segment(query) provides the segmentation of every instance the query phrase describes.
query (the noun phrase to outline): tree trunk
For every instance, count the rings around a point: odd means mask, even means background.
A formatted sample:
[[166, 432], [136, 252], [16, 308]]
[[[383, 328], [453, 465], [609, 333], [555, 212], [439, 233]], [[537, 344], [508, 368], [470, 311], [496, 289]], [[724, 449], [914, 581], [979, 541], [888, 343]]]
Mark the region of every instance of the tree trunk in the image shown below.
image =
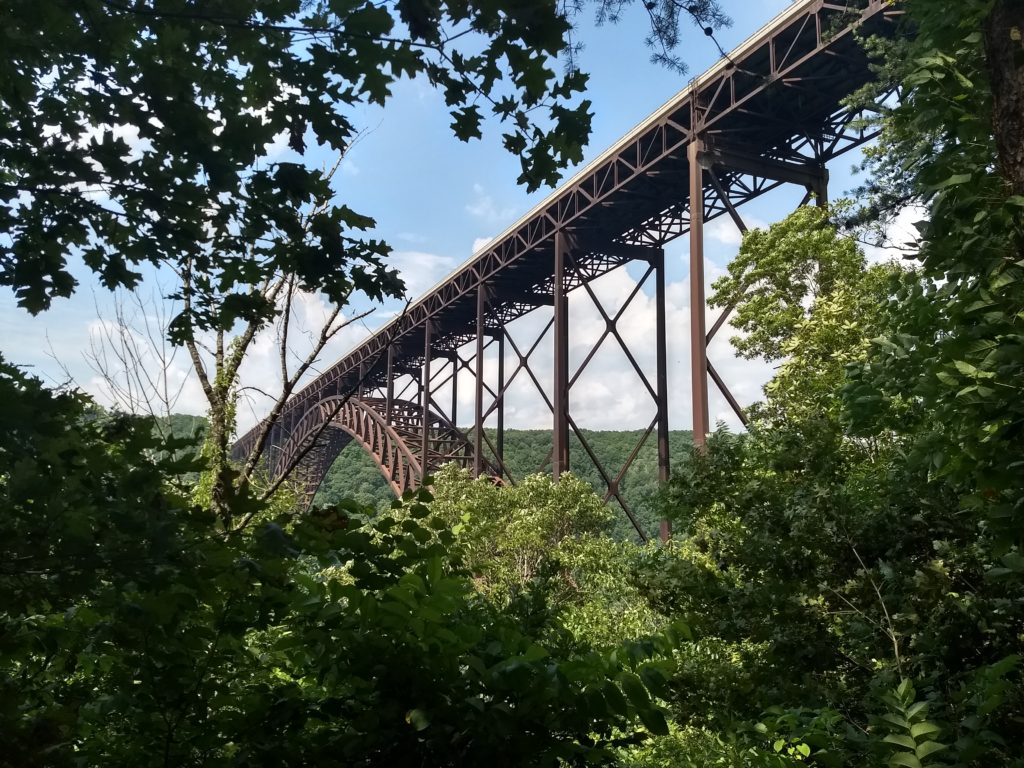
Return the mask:
[[1024, 195], [1024, 0], [998, 0], [984, 24], [985, 50], [993, 97], [993, 128], [996, 144], [999, 171], [1015, 195]]

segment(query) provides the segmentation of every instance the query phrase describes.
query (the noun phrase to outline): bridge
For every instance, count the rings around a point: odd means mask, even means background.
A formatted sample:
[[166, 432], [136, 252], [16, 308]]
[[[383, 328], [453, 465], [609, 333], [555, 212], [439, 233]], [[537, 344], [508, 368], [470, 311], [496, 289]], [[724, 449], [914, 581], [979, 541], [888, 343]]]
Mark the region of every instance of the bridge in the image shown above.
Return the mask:
[[[659, 476], [664, 481], [669, 473], [665, 244], [689, 236], [691, 408], [694, 441], [700, 446], [709, 430], [708, 384], [716, 386], [744, 423], [744, 412], [707, 356], [707, 346], [728, 319], [728, 308], [707, 328], [704, 289], [704, 224], [727, 215], [745, 232], [740, 206], [784, 184], [804, 189], [803, 203], [827, 201], [827, 162], [873, 138], [842, 100], [872, 77], [854, 30], [887, 35], [900, 11], [884, 0], [801, 0], [791, 6], [700, 77], [396, 318], [291, 397], [273, 425], [255, 427], [235, 443], [234, 459], [258, 458], [273, 479], [292, 470], [312, 495], [342, 448], [354, 441], [371, 455], [398, 495], [448, 461], [514, 484], [504, 460], [505, 404], [512, 381], [527, 381], [551, 415], [552, 441], [546, 465], [556, 478], [570, 468], [570, 437], [595, 464], [604, 482], [604, 499], [618, 501], [643, 540], [647, 536], [622, 495], [623, 479], [647, 440], [656, 439]], [[622, 467], [606, 468], [591, 448], [570, 407], [572, 387], [605, 342], [618, 344], [637, 376], [639, 393], [651, 400], [653, 417]], [[570, 370], [568, 294], [582, 290], [591, 298], [606, 327], [581, 363]], [[646, 288], [654, 293], [655, 321], [649, 337], [655, 363], [653, 372], [637, 362], [638, 350], [622, 340], [623, 311]], [[592, 286], [596, 279], [629, 264], [639, 265], [643, 274], [624, 306], [605, 307]], [[540, 314], [542, 330], [535, 340], [517, 341], [508, 329], [513, 320]], [[459, 413], [458, 383], [473, 383], [473, 413]], [[553, 381], [540, 381], [537, 360], [542, 351], [553, 355]]]

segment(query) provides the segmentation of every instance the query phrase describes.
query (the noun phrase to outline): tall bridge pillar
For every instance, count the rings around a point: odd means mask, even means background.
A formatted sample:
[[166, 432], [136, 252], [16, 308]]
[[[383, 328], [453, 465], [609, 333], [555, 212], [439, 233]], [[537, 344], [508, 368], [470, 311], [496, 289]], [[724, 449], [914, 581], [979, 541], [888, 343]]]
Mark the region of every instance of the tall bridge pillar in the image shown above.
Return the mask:
[[705, 327], [704, 222], [710, 197], [718, 208], [726, 211], [743, 234], [748, 228], [733, 203], [723, 177], [745, 176], [778, 184], [789, 183], [804, 186], [805, 194], [799, 205], [804, 205], [814, 199], [818, 206], [827, 205], [828, 173], [823, 161], [816, 162], [784, 160], [751, 155], [718, 142], [710, 145], [698, 137], [688, 145], [689, 184], [690, 306], [692, 405], [693, 441], [696, 446], [703, 447], [710, 430], [708, 398], [708, 378], [712, 380], [743, 424], [747, 424], [747, 417], [725, 382], [707, 357], [707, 348], [714, 336], [727, 321], [734, 307], [726, 307], [708, 331]]
[[702, 447], [710, 430], [707, 379], [707, 348], [705, 327], [704, 248], [704, 169], [702, 164], [703, 142], [698, 139], [688, 145], [690, 218], [689, 227], [690, 332], [691, 366], [691, 403], [693, 440], [697, 446]]
[[555, 234], [554, 283], [554, 331], [553, 391], [552, 395], [553, 411], [552, 474], [556, 480], [570, 468], [569, 447], [569, 398], [568, 345], [569, 341], [568, 302], [566, 289], [567, 271], [570, 256], [570, 239], [563, 230]]

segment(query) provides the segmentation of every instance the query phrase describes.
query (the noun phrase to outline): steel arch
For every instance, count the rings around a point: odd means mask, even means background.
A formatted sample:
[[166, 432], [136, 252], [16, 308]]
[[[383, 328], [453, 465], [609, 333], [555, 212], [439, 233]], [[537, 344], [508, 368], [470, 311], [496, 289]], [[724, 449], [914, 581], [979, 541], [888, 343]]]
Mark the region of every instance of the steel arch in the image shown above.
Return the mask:
[[[305, 414], [284, 444], [276, 449], [271, 463], [273, 476], [281, 476], [294, 464], [297, 476], [311, 500], [337, 455], [353, 440], [369, 454], [397, 497], [421, 484], [424, 476], [451, 461], [468, 468], [473, 465], [472, 445], [466, 436], [440, 415], [430, 413], [428, 423], [427, 456], [422, 455], [423, 435], [421, 406], [405, 399], [392, 401], [390, 421], [387, 415], [388, 401], [383, 398], [359, 398], [334, 395], [324, 398]], [[302, 455], [303, 447], [314, 443], [317, 448]], [[495, 469], [487, 465], [487, 471], [497, 476]]]

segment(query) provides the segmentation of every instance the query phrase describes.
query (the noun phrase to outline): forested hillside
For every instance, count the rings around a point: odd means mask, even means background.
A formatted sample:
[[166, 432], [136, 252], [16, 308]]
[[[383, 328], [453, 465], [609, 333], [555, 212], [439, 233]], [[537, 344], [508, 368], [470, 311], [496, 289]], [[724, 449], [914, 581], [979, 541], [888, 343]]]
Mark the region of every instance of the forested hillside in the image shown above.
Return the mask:
[[[370, 456], [357, 445], [350, 444], [339, 456], [329, 471], [314, 501], [319, 504], [331, 504], [345, 498], [352, 498], [362, 504], [376, 508], [389, 505], [394, 496]], [[653, 497], [658, 488], [657, 443], [652, 434], [639, 452], [621, 486], [627, 503], [650, 535], [657, 535], [660, 519], [654, 508]], [[551, 472], [548, 460], [551, 447], [551, 432], [547, 430], [508, 430], [505, 434], [505, 463], [514, 480], [518, 482], [528, 475], [541, 471]], [[585, 431], [584, 435], [589, 445], [612, 476], [616, 475], [641, 436], [641, 431]], [[571, 447], [572, 472], [593, 488], [603, 492], [604, 483], [598, 471], [574, 435]], [[614, 532], [616, 537], [634, 539], [637, 533], [615, 501]], [[687, 455], [691, 440], [689, 431], [671, 431], [670, 436], [670, 455]]]

